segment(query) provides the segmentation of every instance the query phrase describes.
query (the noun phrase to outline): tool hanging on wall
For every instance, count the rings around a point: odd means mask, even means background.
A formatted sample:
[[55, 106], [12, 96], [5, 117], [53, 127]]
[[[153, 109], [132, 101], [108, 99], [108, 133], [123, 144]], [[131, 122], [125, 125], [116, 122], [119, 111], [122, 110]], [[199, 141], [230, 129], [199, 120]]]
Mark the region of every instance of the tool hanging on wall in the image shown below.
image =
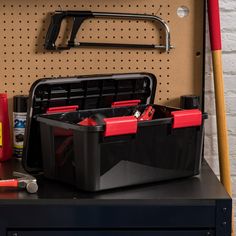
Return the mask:
[[[221, 32], [220, 23], [219, 4], [218, 0], [208, 0], [208, 5], [209, 27], [210, 34], [212, 55], [213, 69], [214, 78], [215, 96], [216, 112], [217, 124], [218, 146], [219, 157], [220, 175], [221, 182], [224, 186], [231, 197], [232, 197], [232, 193], [231, 178], [230, 169], [229, 150], [227, 129], [226, 118], [226, 114], [224, 92], [224, 85], [222, 63], [222, 51]], [[232, 224], [232, 235], [234, 235], [234, 227]], [[233, 217], [232, 222], [235, 221]]]
[[[119, 13], [100, 12], [82, 11], [56, 11], [52, 17], [50, 25], [46, 36], [45, 43], [45, 49], [50, 50], [64, 50], [76, 47], [104, 47], [127, 48], [136, 48], [155, 49], [164, 50], [168, 53], [173, 47], [170, 42], [170, 31], [168, 26], [166, 22], [161, 18], [157, 16], [144, 14]], [[143, 20], [152, 21], [159, 25], [164, 29], [165, 33], [165, 45], [151, 44], [150, 45], [146, 44], [134, 44], [112, 43], [86, 42], [75, 42], [76, 37], [78, 32], [81, 25], [85, 20], [92, 18], [107, 18], [114, 19], [137, 20]], [[73, 24], [69, 40], [66, 46], [62, 47], [56, 46], [56, 41], [59, 35], [62, 21], [66, 18], [73, 18]]]

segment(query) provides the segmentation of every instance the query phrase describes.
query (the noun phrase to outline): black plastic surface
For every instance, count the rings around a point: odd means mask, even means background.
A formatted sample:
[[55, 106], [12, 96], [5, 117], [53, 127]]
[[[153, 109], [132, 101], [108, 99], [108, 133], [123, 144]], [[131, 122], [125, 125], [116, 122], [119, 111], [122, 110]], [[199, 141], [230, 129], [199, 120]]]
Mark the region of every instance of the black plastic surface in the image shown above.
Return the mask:
[[24, 168], [29, 172], [37, 172], [42, 170], [42, 163], [41, 146], [39, 125], [35, 118], [38, 114], [44, 114], [48, 108], [53, 107], [73, 105], [78, 105], [80, 110], [110, 107], [112, 102], [117, 101], [140, 99], [142, 104], [153, 103], [156, 89], [156, 79], [154, 75], [147, 73], [132, 73], [128, 74], [97, 75], [73, 77], [69, 78], [52, 78], [37, 80], [32, 86], [30, 91], [28, 113], [24, 144], [23, 159]]
[[[173, 129], [172, 124], [171, 111], [178, 109], [154, 105], [155, 111], [153, 120], [149, 121], [138, 122], [138, 129], [136, 134], [104, 137], [104, 133], [105, 127], [101, 125], [95, 126], [81, 126], [76, 123], [94, 114], [100, 114], [106, 117], [119, 117], [132, 115], [137, 110], [143, 112], [146, 106], [142, 106], [99, 109], [40, 116], [36, 119], [40, 121], [41, 129], [41, 136], [44, 173], [46, 177], [75, 185], [80, 189], [88, 191], [95, 191], [113, 188], [178, 178], [196, 175], [199, 171], [202, 152], [203, 132], [203, 125], [202, 126]], [[203, 124], [205, 115], [203, 115]]]
[[17, 95], [13, 97], [13, 112], [23, 112], [23, 113], [27, 112], [27, 106], [28, 100], [28, 96], [24, 95]]
[[[50, 22], [49, 28], [46, 35], [45, 44], [45, 49], [50, 50], [54, 50], [57, 48], [56, 47], [55, 43], [60, 31], [62, 21], [64, 18], [69, 16], [74, 18], [74, 22], [73, 31], [71, 35], [70, 43], [74, 44], [74, 40], [76, 36], [78, 30], [80, 26], [84, 20], [89, 18], [93, 18], [93, 13], [90, 11], [65, 11], [63, 12], [55, 12], [51, 19], [51, 24]], [[74, 28], [75, 26], [75, 30]]]
[[200, 109], [200, 97], [195, 95], [184, 95], [186, 96], [181, 96], [180, 101], [180, 107], [183, 109]]

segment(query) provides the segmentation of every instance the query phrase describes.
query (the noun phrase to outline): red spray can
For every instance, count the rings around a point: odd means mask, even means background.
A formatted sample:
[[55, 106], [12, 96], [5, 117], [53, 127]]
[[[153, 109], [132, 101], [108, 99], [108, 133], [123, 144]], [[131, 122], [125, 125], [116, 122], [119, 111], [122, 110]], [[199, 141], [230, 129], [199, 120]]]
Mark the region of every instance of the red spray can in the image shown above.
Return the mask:
[[10, 132], [10, 126], [8, 114], [8, 105], [7, 94], [0, 94], [0, 161], [5, 161], [11, 158], [12, 156], [12, 150]]

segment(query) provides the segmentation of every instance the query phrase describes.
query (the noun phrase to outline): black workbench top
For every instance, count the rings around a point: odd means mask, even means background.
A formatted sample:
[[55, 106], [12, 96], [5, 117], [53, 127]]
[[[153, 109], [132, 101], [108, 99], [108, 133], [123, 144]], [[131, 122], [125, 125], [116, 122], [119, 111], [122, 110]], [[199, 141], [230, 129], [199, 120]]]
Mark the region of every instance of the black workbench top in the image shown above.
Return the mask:
[[[25, 191], [21, 191], [5, 189], [0, 189], [0, 235], [16, 236], [57, 236], [76, 236], [74, 235], [89, 236], [114, 235], [118, 236], [135, 235], [146, 236], [158, 235], [162, 236], [187, 235], [199, 236], [212, 235], [221, 236], [230, 234], [231, 225], [232, 203], [231, 199], [206, 162], [202, 163], [202, 170], [200, 175], [195, 177], [146, 185], [93, 193], [78, 191], [73, 187], [56, 182], [44, 179], [42, 176], [38, 176], [39, 190], [37, 194], [29, 194]], [[8, 162], [0, 164], [0, 170], [1, 178], [11, 178], [13, 171], [22, 171], [21, 162], [18, 160], [12, 160]]]
[[[171, 181], [167, 181], [159, 183], [138, 186], [94, 193], [91, 193], [77, 190], [75, 187], [49, 180], [46, 179], [41, 176], [38, 177], [39, 190], [37, 194], [29, 194], [25, 191], [21, 191], [5, 189], [0, 189], [0, 200], [6, 199], [10, 200], [17, 199], [15, 200], [22, 199], [27, 200], [36, 199], [40, 200], [47, 199], [67, 201], [71, 199], [75, 200], [84, 199], [104, 199], [108, 200], [115, 199], [119, 200], [123, 199], [140, 200], [151, 199], [155, 200], [168, 199], [182, 200], [191, 199], [228, 199], [229, 197], [221, 184], [206, 162], [203, 161], [201, 173], [199, 176], [188, 178]], [[12, 177], [12, 172], [16, 170], [22, 172], [23, 170], [20, 160], [12, 160], [8, 162], [0, 164], [0, 178], [3, 179]]]

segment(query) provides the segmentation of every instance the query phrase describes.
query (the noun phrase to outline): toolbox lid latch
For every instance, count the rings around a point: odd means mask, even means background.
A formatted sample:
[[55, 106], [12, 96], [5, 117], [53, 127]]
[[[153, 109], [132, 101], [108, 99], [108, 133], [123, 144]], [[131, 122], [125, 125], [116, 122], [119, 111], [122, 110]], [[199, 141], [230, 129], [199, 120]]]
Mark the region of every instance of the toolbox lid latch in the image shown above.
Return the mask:
[[198, 109], [189, 109], [191, 110], [187, 110], [175, 111], [171, 112], [171, 115], [173, 118], [172, 128], [181, 128], [197, 126], [201, 126], [202, 122], [202, 112]]
[[75, 111], [79, 109], [79, 106], [77, 105], [73, 105], [71, 106], [65, 106], [55, 107], [51, 107], [47, 109], [46, 114], [61, 113], [67, 112], [71, 112]]
[[105, 130], [104, 135], [105, 137], [122, 135], [129, 134], [133, 134], [137, 133], [137, 119], [133, 116], [123, 116], [125, 117], [120, 117], [104, 118], [105, 126]]
[[140, 104], [141, 102], [142, 101], [138, 99], [136, 100], [129, 100], [121, 101], [113, 102], [112, 104], [112, 108], [119, 107], [134, 106], [136, 106]]

